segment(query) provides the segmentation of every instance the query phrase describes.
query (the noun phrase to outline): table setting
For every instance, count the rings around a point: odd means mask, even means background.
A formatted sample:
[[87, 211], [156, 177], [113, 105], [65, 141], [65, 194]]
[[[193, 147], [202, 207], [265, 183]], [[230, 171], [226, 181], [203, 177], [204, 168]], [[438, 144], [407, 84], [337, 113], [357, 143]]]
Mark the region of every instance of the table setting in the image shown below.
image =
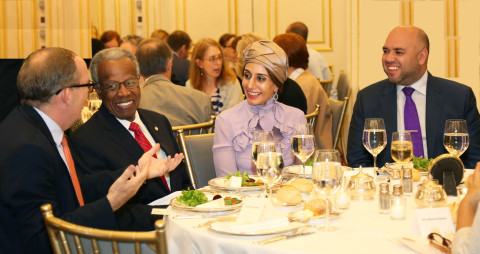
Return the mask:
[[[257, 175], [249, 175], [240, 171], [227, 176], [211, 179], [206, 186], [200, 189], [175, 192], [152, 203], [151, 205], [171, 205], [166, 209], [157, 212], [166, 216], [168, 245], [170, 253], [385, 253], [445, 253], [445, 246], [436, 243], [434, 238], [428, 235], [436, 234], [452, 239], [454, 233], [455, 209], [467, 190], [462, 183], [458, 188], [458, 196], [447, 196], [441, 184], [428, 173], [420, 173], [414, 166], [411, 136], [408, 131], [393, 133], [392, 138], [392, 158], [396, 161], [378, 169], [375, 162], [373, 168], [351, 168], [342, 166], [338, 150], [315, 150], [311, 126], [295, 127], [296, 131], [292, 139], [292, 151], [303, 164], [285, 167], [278, 143], [274, 142], [270, 133], [255, 133], [252, 148], [252, 159], [257, 169]], [[375, 158], [384, 148], [387, 142], [383, 121], [365, 121], [364, 146]], [[462, 134], [460, 139], [445, 138], [454, 156], [458, 156], [468, 148], [468, 139]], [[466, 177], [474, 171], [462, 169], [462, 177]], [[436, 229], [432, 224], [438, 218], [443, 220]], [[191, 205], [189, 199], [200, 200], [198, 204]], [[429, 160], [431, 169], [437, 161]], [[464, 142], [459, 145], [451, 143]]]

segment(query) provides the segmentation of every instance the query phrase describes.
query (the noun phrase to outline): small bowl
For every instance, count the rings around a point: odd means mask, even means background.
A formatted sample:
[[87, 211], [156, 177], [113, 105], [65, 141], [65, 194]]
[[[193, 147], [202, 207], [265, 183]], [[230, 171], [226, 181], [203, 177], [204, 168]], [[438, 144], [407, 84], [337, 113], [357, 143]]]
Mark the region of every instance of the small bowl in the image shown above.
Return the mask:
[[422, 208], [431, 207], [439, 207], [444, 206], [447, 202], [447, 196], [441, 185], [440, 185], [434, 180], [430, 180], [418, 186], [418, 190], [415, 196], [415, 201], [418, 207]]
[[373, 177], [360, 171], [359, 173], [351, 177], [349, 182], [347, 186], [348, 189], [350, 189], [350, 196], [352, 200], [366, 201], [373, 200], [376, 192], [376, 189]]

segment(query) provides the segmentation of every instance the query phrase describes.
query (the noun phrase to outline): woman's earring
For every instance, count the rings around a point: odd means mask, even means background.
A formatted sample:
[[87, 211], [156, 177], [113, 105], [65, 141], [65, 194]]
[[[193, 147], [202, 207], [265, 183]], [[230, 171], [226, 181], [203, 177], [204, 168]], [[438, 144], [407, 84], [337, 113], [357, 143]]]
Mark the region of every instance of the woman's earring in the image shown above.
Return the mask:
[[204, 76], [204, 72], [203, 68], [200, 68], [200, 74], [202, 78]]
[[273, 97], [273, 98], [276, 102], [278, 99], [278, 95], [277, 91], [275, 91]]

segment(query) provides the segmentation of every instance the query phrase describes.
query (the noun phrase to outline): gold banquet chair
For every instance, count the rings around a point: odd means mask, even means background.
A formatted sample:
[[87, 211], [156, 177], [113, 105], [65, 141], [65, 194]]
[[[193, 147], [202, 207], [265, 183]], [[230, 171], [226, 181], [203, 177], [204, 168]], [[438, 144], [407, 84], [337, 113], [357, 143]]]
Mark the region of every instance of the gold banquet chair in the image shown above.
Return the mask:
[[312, 129], [315, 130], [317, 122], [318, 114], [319, 114], [320, 106], [321, 105], [317, 104], [315, 106], [315, 110], [311, 113], [306, 115], [307, 123], [310, 123], [312, 125]]
[[[345, 154], [345, 153], [342, 142], [340, 142], [340, 140], [345, 114], [349, 99], [349, 97], [344, 97], [343, 101], [336, 100], [329, 98], [329, 102], [331, 110], [332, 116], [332, 134], [334, 138], [333, 147], [335, 150], [339, 146], [340, 146], [340, 150], [342, 153], [345, 158]], [[346, 162], [346, 158], [343, 159], [345, 159]]]
[[139, 232], [117, 231], [98, 229], [77, 225], [63, 220], [54, 216], [52, 210], [51, 204], [46, 204], [41, 206], [42, 211], [45, 224], [52, 248], [54, 254], [65, 254], [76, 253], [80, 254], [87, 253], [149, 253], [168, 254], [165, 227], [165, 221], [159, 219], [155, 223], [155, 232]]
[[208, 181], [216, 177], [213, 159], [213, 151], [212, 151], [214, 140], [214, 133], [194, 135], [188, 135], [184, 136], [183, 133], [179, 133], [181, 142], [180, 146], [181, 150], [184, 154], [188, 173], [193, 187], [197, 189], [208, 185]]
[[212, 133], [214, 132], [214, 127], [215, 123], [216, 115], [211, 115], [209, 121], [207, 122], [189, 125], [177, 126], [173, 126], [172, 129], [174, 133], [178, 133], [181, 129], [184, 134], [189, 135], [201, 134]]
[[334, 74], [332, 73], [330, 77], [331, 78], [327, 80], [323, 80], [317, 79], [322, 86], [328, 97], [330, 96], [332, 86], [334, 78]]

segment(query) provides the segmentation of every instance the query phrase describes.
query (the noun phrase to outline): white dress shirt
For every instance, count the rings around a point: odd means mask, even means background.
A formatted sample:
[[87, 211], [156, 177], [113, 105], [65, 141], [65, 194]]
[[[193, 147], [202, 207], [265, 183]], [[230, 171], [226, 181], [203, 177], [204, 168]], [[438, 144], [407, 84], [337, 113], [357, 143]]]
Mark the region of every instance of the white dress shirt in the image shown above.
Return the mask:
[[[424, 151], [424, 157], [428, 158], [427, 144], [426, 133], [426, 94], [428, 73], [426, 70], [424, 74], [418, 81], [409, 86], [415, 90], [412, 94], [412, 100], [414, 101], [417, 111], [419, 119], [422, 134], [422, 138]], [[401, 90], [406, 86], [397, 85], [397, 131], [405, 131], [404, 116], [404, 109], [406, 98], [405, 93]]]

